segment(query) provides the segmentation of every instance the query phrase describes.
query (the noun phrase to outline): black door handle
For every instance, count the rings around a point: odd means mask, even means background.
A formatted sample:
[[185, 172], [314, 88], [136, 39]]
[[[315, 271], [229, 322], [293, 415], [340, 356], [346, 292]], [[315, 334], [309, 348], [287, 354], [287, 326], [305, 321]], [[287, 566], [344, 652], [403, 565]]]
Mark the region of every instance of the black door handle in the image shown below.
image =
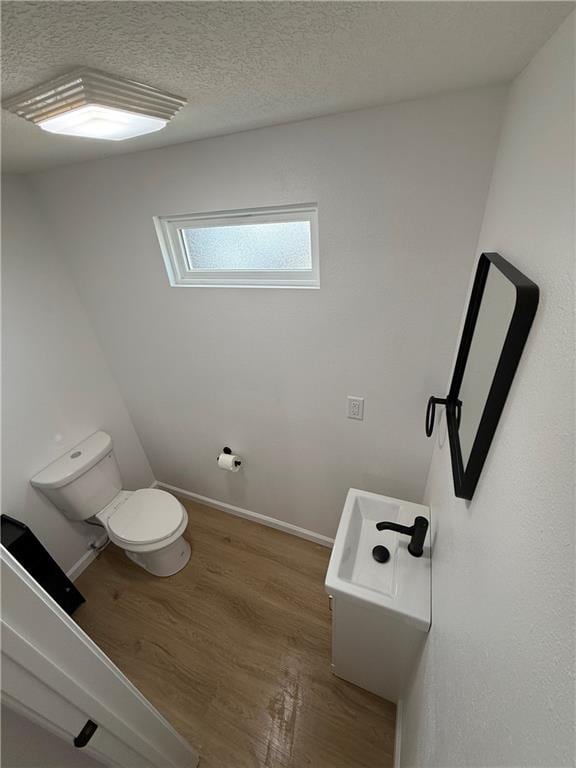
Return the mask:
[[78, 748], [82, 748], [86, 746], [90, 740], [97, 729], [98, 725], [89, 719], [85, 724], [81, 731], [74, 739], [74, 746]]

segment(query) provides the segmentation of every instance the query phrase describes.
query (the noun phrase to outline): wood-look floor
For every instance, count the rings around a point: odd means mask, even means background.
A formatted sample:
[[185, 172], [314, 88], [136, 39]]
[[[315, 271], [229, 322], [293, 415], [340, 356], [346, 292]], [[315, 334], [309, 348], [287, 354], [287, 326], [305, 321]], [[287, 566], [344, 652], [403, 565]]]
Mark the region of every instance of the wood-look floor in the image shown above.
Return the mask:
[[387, 768], [393, 764], [395, 706], [332, 675], [330, 663], [330, 613], [323, 583], [330, 552], [326, 548], [183, 499], [190, 517], [186, 535], [194, 550], [190, 562], [181, 572], [167, 579], [153, 577], [127, 559], [123, 552], [111, 544], [78, 580], [77, 585], [88, 601], [75, 613], [75, 619], [140, 690], [201, 754], [201, 768]]

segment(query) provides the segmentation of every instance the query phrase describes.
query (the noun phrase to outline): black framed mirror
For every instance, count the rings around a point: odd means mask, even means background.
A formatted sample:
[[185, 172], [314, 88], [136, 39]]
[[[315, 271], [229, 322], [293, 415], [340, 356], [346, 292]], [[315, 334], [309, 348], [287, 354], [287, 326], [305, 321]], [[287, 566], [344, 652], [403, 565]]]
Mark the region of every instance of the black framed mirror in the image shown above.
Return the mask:
[[456, 497], [472, 499], [538, 306], [539, 287], [498, 253], [482, 253], [478, 263], [462, 332], [448, 396], [444, 398], [430, 397], [426, 414], [426, 435], [432, 434], [436, 404], [445, 404], [453, 476]]

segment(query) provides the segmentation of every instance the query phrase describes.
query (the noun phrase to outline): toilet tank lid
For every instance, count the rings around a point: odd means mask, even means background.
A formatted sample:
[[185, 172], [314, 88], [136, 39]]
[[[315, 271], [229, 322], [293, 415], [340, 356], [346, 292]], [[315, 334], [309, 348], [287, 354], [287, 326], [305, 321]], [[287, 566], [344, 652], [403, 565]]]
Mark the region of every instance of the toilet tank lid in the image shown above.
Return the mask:
[[33, 477], [31, 481], [32, 485], [39, 488], [58, 488], [67, 485], [90, 469], [102, 459], [112, 448], [112, 439], [108, 434], [102, 431], [97, 431], [87, 438], [72, 448], [65, 454], [50, 464]]

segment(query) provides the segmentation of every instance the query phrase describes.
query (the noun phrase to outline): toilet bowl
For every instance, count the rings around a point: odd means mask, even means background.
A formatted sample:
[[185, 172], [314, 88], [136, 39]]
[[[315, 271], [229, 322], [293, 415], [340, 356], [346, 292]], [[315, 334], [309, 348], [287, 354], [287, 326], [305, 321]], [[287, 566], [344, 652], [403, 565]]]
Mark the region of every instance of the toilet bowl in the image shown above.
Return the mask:
[[187, 564], [191, 554], [191, 547], [182, 535], [187, 526], [188, 520], [187, 512], [181, 503], [169, 493], [158, 489], [143, 489], [132, 492], [122, 491], [102, 510], [94, 516], [105, 526], [110, 540], [125, 552], [130, 559], [154, 575], [165, 577], [175, 574]]
[[187, 512], [181, 503], [168, 492], [151, 488], [132, 491], [123, 490], [118, 466], [112, 448], [111, 436], [98, 430], [32, 478], [31, 484], [37, 488], [71, 520], [80, 521], [95, 520], [106, 528], [110, 540], [124, 551], [130, 560], [154, 575], [163, 577], [175, 574], [186, 565], [191, 555], [191, 545], [182, 537], [188, 522]]

